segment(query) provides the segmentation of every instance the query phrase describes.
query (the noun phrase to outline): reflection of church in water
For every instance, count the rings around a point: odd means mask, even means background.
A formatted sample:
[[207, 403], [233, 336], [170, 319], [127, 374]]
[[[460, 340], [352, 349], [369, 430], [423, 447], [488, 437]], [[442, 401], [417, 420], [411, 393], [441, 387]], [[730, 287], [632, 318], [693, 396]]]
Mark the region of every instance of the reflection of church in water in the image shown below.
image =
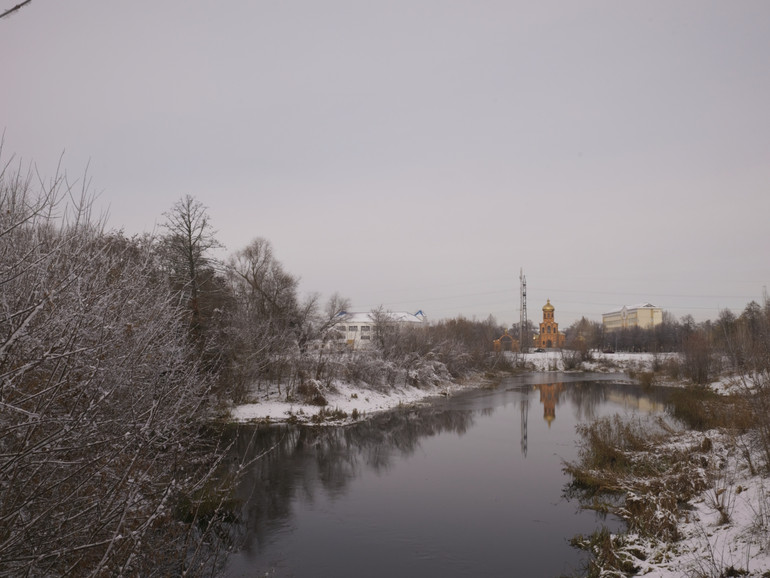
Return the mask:
[[[555, 420], [556, 412], [556, 406], [559, 401], [559, 395], [564, 389], [564, 384], [559, 383], [535, 385], [531, 387], [540, 391], [540, 401], [543, 405], [543, 416], [550, 429], [551, 422]], [[526, 458], [528, 450], [528, 418], [529, 408], [528, 391], [522, 391], [523, 398], [520, 402], [521, 414], [521, 449], [522, 453]]]
[[547, 421], [549, 428], [556, 415], [556, 406], [559, 400], [559, 394], [563, 391], [564, 387], [562, 383], [554, 383], [552, 384], [545, 384], [534, 386], [540, 390], [540, 401], [543, 405], [544, 409], [544, 420]]

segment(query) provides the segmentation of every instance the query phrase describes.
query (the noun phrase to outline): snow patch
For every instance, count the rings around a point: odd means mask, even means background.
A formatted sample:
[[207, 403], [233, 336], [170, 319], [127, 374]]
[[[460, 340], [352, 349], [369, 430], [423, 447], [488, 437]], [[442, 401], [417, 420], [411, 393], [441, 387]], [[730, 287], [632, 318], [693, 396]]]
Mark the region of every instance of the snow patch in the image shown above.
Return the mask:
[[231, 418], [237, 422], [261, 421], [280, 422], [294, 420], [305, 423], [322, 412], [344, 413], [348, 418], [324, 420], [324, 424], [337, 425], [341, 422], [349, 422], [364, 418], [368, 414], [389, 410], [401, 406], [424, 402], [428, 398], [447, 395], [453, 391], [460, 389], [459, 385], [451, 384], [422, 388], [408, 386], [396, 386], [386, 389], [370, 389], [337, 380], [330, 389], [322, 391], [328, 405], [320, 406], [286, 400], [275, 390], [261, 394], [256, 402], [236, 406], [231, 411]]

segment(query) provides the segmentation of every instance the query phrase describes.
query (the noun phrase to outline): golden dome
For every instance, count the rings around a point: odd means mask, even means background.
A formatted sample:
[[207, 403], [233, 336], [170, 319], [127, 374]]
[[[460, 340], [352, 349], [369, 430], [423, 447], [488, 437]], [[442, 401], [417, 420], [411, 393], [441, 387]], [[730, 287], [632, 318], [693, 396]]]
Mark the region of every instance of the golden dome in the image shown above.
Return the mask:
[[548, 299], [547, 303], [544, 307], [543, 305], [543, 311], [554, 311], [554, 306], [550, 304], [550, 299]]

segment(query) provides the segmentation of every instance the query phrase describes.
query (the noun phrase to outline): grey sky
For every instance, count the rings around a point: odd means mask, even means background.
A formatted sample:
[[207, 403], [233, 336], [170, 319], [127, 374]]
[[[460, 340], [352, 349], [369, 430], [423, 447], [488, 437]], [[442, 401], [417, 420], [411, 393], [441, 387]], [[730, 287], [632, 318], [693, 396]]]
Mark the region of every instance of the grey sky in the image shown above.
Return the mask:
[[518, 273], [523, 266], [529, 284], [529, 317], [536, 322], [548, 297], [563, 327], [582, 315], [598, 321], [603, 311], [647, 300], [680, 316], [715, 319], [720, 308], [740, 310], [770, 282], [770, 1], [465, 1], [437, 0], [339, 1], [127, 2], [35, 0], [11, 18], [0, 21], [0, 124], [5, 130], [5, 149], [50, 177], [61, 154], [68, 174], [80, 176], [87, 165], [101, 208], [110, 207], [110, 226], [134, 233], [152, 229], [178, 197], [190, 193], [207, 205], [222, 242], [233, 252], [258, 235], [269, 239], [287, 270], [301, 277], [302, 291], [350, 296], [356, 308], [422, 309], [432, 318], [490, 315], [509, 325], [519, 318]]

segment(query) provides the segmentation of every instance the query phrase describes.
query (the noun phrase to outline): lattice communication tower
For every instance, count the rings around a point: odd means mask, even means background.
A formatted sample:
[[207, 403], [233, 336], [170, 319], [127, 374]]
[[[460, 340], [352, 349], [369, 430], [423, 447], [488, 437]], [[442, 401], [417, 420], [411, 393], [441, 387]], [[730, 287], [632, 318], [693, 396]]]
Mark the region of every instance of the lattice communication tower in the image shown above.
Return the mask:
[[523, 273], [523, 267], [520, 271], [520, 322], [519, 331], [520, 351], [524, 352], [528, 350], [528, 328], [526, 298], [527, 294], [526, 289], [526, 278]]

